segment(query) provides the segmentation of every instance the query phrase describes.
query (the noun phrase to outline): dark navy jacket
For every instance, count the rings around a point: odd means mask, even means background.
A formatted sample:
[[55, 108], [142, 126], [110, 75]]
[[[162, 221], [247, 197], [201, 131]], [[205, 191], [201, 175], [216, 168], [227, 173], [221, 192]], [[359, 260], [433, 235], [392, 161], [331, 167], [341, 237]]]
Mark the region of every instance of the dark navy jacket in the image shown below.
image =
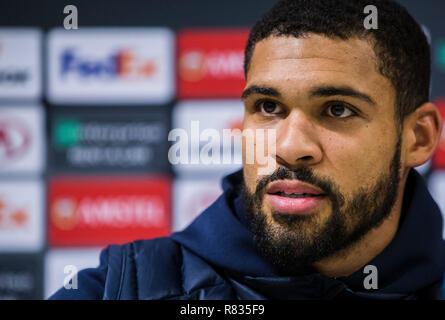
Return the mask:
[[123, 245], [112, 245], [103, 250], [100, 256], [100, 265], [96, 268], [81, 270], [78, 275], [78, 289], [60, 289], [49, 299], [264, 299], [440, 299], [442, 295], [442, 284], [445, 267], [445, 242], [442, 237], [442, 217], [440, 211], [428, 191], [422, 178], [415, 170], [411, 170], [407, 183], [399, 228], [393, 241], [376, 257], [368, 263], [378, 268], [378, 290], [365, 290], [363, 283], [366, 276], [362, 269], [347, 277], [333, 279], [317, 273], [295, 277], [284, 277], [279, 275], [272, 265], [260, 256], [243, 215], [243, 205], [237, 188], [242, 180], [241, 170], [223, 179], [223, 194], [184, 230], [173, 234], [169, 237], [137, 241]]

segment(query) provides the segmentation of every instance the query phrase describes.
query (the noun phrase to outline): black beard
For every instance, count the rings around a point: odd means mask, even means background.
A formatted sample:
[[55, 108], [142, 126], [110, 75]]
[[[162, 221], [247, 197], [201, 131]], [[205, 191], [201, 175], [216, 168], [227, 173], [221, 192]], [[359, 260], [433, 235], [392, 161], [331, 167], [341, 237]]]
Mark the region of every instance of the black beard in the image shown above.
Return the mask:
[[[401, 138], [399, 138], [393, 158], [390, 164], [389, 173], [382, 174], [375, 185], [368, 188], [360, 187], [350, 200], [346, 201], [344, 196], [339, 192], [339, 188], [333, 181], [316, 177], [311, 169], [304, 167], [292, 171], [284, 167], [279, 167], [272, 175], [262, 178], [257, 185], [255, 194], [250, 194], [243, 182], [243, 196], [250, 229], [253, 234], [262, 255], [275, 266], [281, 275], [292, 276], [314, 272], [312, 265], [316, 262], [328, 257], [341, 250], [347, 248], [360, 240], [371, 230], [380, 226], [389, 215], [397, 197], [400, 175]], [[332, 213], [326, 222], [322, 225], [318, 224], [316, 214], [307, 216], [289, 215], [272, 212], [273, 225], [268, 223], [266, 216], [261, 207], [264, 198], [266, 186], [273, 181], [284, 179], [297, 179], [311, 184], [318, 187], [326, 193], [332, 205]]]

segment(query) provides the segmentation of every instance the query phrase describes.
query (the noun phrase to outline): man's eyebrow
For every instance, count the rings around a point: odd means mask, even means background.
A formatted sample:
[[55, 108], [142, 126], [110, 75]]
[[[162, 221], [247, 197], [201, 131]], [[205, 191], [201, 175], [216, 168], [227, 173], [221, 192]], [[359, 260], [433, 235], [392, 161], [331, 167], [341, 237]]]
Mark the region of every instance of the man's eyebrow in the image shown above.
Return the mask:
[[[348, 86], [343, 86], [339, 87], [333, 86], [326, 86], [322, 87], [318, 87], [311, 90], [309, 96], [312, 97], [328, 97], [340, 95], [341, 96], [346, 96], [360, 99], [374, 105], [376, 104], [374, 100], [368, 95], [364, 93], [358, 91]], [[243, 100], [253, 94], [259, 94], [281, 98], [281, 95], [277, 88], [270, 87], [266, 87], [255, 85], [253, 85], [244, 90], [241, 97]]]
[[310, 90], [310, 97], [327, 97], [339, 95], [342, 96], [346, 96], [360, 99], [374, 105], [376, 104], [374, 100], [368, 95], [364, 93], [358, 91], [350, 87], [346, 86], [337, 87], [333, 86], [328, 86], [324, 87], [320, 87]]
[[280, 92], [276, 89], [272, 87], [266, 87], [254, 85], [252, 85], [243, 91], [241, 98], [243, 100], [253, 94], [259, 94], [271, 96], [280, 98], [281, 96]]

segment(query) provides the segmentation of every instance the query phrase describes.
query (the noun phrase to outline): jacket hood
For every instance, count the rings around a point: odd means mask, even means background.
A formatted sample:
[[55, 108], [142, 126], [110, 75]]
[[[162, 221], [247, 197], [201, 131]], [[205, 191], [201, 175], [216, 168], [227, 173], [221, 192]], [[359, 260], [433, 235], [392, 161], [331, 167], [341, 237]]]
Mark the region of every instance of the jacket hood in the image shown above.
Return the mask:
[[293, 277], [281, 277], [275, 268], [261, 256], [245, 220], [243, 202], [239, 190], [243, 180], [242, 169], [223, 178], [222, 184], [224, 192], [212, 205], [205, 210], [184, 230], [172, 234], [171, 238], [178, 242], [210, 264], [227, 272], [239, 275], [242, 283], [251, 287], [259, 287], [271, 297], [280, 298], [283, 292], [300, 292], [296, 295], [289, 294], [287, 298], [322, 297], [336, 296], [340, 291], [346, 290], [358, 295], [381, 298], [397, 298], [420, 291], [441, 281], [445, 268], [445, 242], [442, 237], [443, 225], [441, 212], [429, 192], [422, 177], [414, 170], [410, 171], [405, 189], [399, 228], [392, 242], [377, 256], [366, 264], [376, 266], [378, 271], [378, 290], [365, 290], [362, 285], [367, 274], [361, 269], [347, 277], [329, 278], [317, 273]]

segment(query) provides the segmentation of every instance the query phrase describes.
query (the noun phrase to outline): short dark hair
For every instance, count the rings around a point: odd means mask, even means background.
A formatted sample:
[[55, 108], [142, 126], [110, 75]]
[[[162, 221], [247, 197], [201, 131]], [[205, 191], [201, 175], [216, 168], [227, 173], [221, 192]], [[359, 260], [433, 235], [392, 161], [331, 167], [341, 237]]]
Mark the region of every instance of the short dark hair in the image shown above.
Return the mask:
[[[292, 36], [298, 38], [312, 33], [345, 40], [355, 37], [370, 41], [373, 46], [377, 60], [377, 67], [380, 73], [391, 81], [395, 89], [396, 95], [396, 119], [401, 123], [405, 116], [411, 113], [418, 107], [429, 100], [431, 69], [431, 58], [430, 47], [426, 37], [421, 27], [407, 11], [399, 4], [391, 0], [281, 0], [256, 23], [251, 30], [245, 49], [244, 71], [246, 78], [256, 43], [270, 36]], [[371, 29], [367, 30], [364, 26], [364, 19], [368, 15], [362, 12], [367, 5], [374, 5], [378, 10], [378, 29]]]

